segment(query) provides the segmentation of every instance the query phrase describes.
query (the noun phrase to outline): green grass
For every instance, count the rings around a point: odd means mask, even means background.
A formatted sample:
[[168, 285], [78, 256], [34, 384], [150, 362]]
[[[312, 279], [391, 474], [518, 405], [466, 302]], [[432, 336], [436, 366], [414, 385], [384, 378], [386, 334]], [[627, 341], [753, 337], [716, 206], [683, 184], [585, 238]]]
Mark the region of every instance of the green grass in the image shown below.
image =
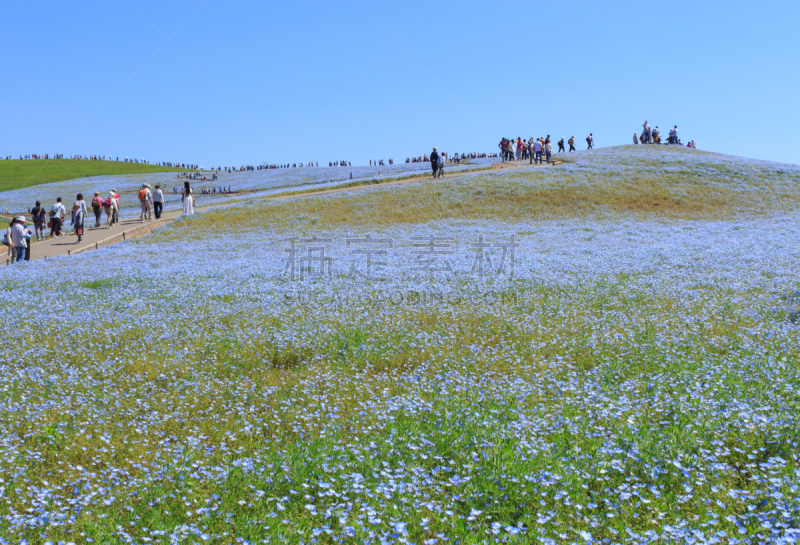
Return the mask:
[[8, 191], [48, 183], [101, 175], [114, 175], [165, 172], [179, 172], [187, 170], [175, 168], [139, 163], [128, 163], [121, 161], [101, 161], [57, 159], [47, 160], [0, 160], [0, 191]]

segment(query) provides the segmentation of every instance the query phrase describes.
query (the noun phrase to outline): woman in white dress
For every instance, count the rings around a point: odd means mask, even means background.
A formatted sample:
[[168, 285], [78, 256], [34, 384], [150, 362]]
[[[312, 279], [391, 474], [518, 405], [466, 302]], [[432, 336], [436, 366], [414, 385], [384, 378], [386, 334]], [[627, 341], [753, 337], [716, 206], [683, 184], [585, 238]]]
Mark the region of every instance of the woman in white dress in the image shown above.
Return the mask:
[[183, 213], [185, 215], [193, 215], [193, 207], [194, 201], [193, 196], [193, 192], [189, 182], [187, 180], [184, 184], [184, 187], [182, 191]]

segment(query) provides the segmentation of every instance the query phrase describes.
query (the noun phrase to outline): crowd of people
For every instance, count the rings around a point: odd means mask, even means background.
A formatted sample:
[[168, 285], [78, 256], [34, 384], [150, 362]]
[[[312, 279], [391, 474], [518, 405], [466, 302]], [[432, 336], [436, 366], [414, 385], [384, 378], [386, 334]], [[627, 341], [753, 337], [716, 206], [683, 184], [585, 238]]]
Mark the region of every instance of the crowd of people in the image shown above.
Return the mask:
[[233, 193], [230, 186], [225, 187], [224, 185], [220, 187], [204, 188], [201, 189], [201, 194], [228, 194]]
[[[498, 157], [498, 154], [494, 153], [480, 153], [476, 152], [468, 153], [456, 153], [452, 155], [452, 156], [444, 152], [439, 155], [444, 155], [447, 162], [455, 163], [459, 163], [463, 160], [481, 158], [489, 158]], [[428, 162], [431, 160], [429, 154], [424, 154], [426, 155], [410, 158], [406, 158], [405, 163], [411, 163]]]
[[[502, 138], [498, 146], [500, 150], [500, 155], [503, 161], [520, 161], [529, 160], [531, 164], [540, 163], [546, 160], [549, 165], [553, 153], [553, 149], [550, 134], [545, 137], [540, 137], [536, 139], [533, 137], [526, 141], [520, 137], [513, 139]], [[557, 153], [566, 152], [565, 145], [569, 145], [569, 151], [576, 151], [576, 146], [575, 135], [573, 135], [567, 140], [562, 136], [557, 143], [558, 146]], [[594, 146], [593, 134], [586, 137], [587, 149], [592, 149]]]
[[[662, 144], [659, 126], [651, 127], [646, 119], [642, 127], [642, 132], [640, 136], [636, 131], [633, 136], [633, 144]], [[680, 139], [678, 128], [676, 124], [672, 129], [669, 130], [666, 144], [684, 146]], [[696, 142], [692, 139], [687, 143], [686, 147], [692, 149], [697, 149]]]
[[[101, 228], [104, 222], [106, 229], [110, 229], [120, 221], [120, 203], [122, 196], [116, 189], [111, 189], [106, 197], [102, 197], [100, 191], [95, 191], [88, 206], [82, 193], [78, 193], [70, 211], [65, 207], [62, 197], [58, 197], [48, 210], [40, 201], [36, 201], [35, 206], [27, 210], [30, 222], [24, 213], [12, 218], [4, 236], [3, 243], [7, 245], [11, 263], [30, 260], [31, 243], [34, 239], [40, 241], [50, 237], [56, 239], [66, 236], [64, 229], [67, 218], [73, 228], [72, 235], [76, 237], [75, 244], [82, 243], [85, 225], [91, 207], [95, 222], [95, 228]], [[139, 220], [143, 223], [160, 219], [166, 202], [164, 188], [159, 182], [154, 187], [146, 183], [140, 186], [137, 195], [140, 207]], [[173, 193], [180, 193], [184, 215], [194, 214], [194, 192], [188, 179], [182, 186], [173, 187]], [[231, 188], [220, 187], [209, 189], [208, 193], [231, 193]]]

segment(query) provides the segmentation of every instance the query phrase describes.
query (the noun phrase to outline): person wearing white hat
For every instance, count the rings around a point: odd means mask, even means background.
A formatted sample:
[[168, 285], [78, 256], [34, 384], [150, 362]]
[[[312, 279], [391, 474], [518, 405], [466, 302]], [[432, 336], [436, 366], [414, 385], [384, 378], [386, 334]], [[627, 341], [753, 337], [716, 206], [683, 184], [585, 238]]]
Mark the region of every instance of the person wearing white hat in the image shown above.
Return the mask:
[[116, 194], [114, 190], [109, 192], [109, 196], [105, 200], [103, 204], [104, 211], [107, 217], [106, 229], [110, 228], [114, 222], [118, 212], [118, 202], [116, 198]]
[[28, 244], [27, 234], [24, 226], [25, 220], [25, 216], [19, 216], [12, 220], [10, 241], [13, 248], [13, 256], [17, 263], [25, 260]]

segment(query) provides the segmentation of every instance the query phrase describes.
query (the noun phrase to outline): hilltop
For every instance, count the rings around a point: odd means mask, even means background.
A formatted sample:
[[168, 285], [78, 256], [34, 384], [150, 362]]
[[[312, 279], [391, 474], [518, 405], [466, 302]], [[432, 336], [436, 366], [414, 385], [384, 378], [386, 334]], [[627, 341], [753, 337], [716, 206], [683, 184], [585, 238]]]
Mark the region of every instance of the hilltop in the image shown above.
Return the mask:
[[87, 160], [54, 159], [42, 160], [15, 160], [0, 160], [0, 191], [6, 191], [28, 187], [35, 185], [101, 175], [113, 175], [186, 171], [186, 169], [173, 168], [148, 164], [117, 161]]

